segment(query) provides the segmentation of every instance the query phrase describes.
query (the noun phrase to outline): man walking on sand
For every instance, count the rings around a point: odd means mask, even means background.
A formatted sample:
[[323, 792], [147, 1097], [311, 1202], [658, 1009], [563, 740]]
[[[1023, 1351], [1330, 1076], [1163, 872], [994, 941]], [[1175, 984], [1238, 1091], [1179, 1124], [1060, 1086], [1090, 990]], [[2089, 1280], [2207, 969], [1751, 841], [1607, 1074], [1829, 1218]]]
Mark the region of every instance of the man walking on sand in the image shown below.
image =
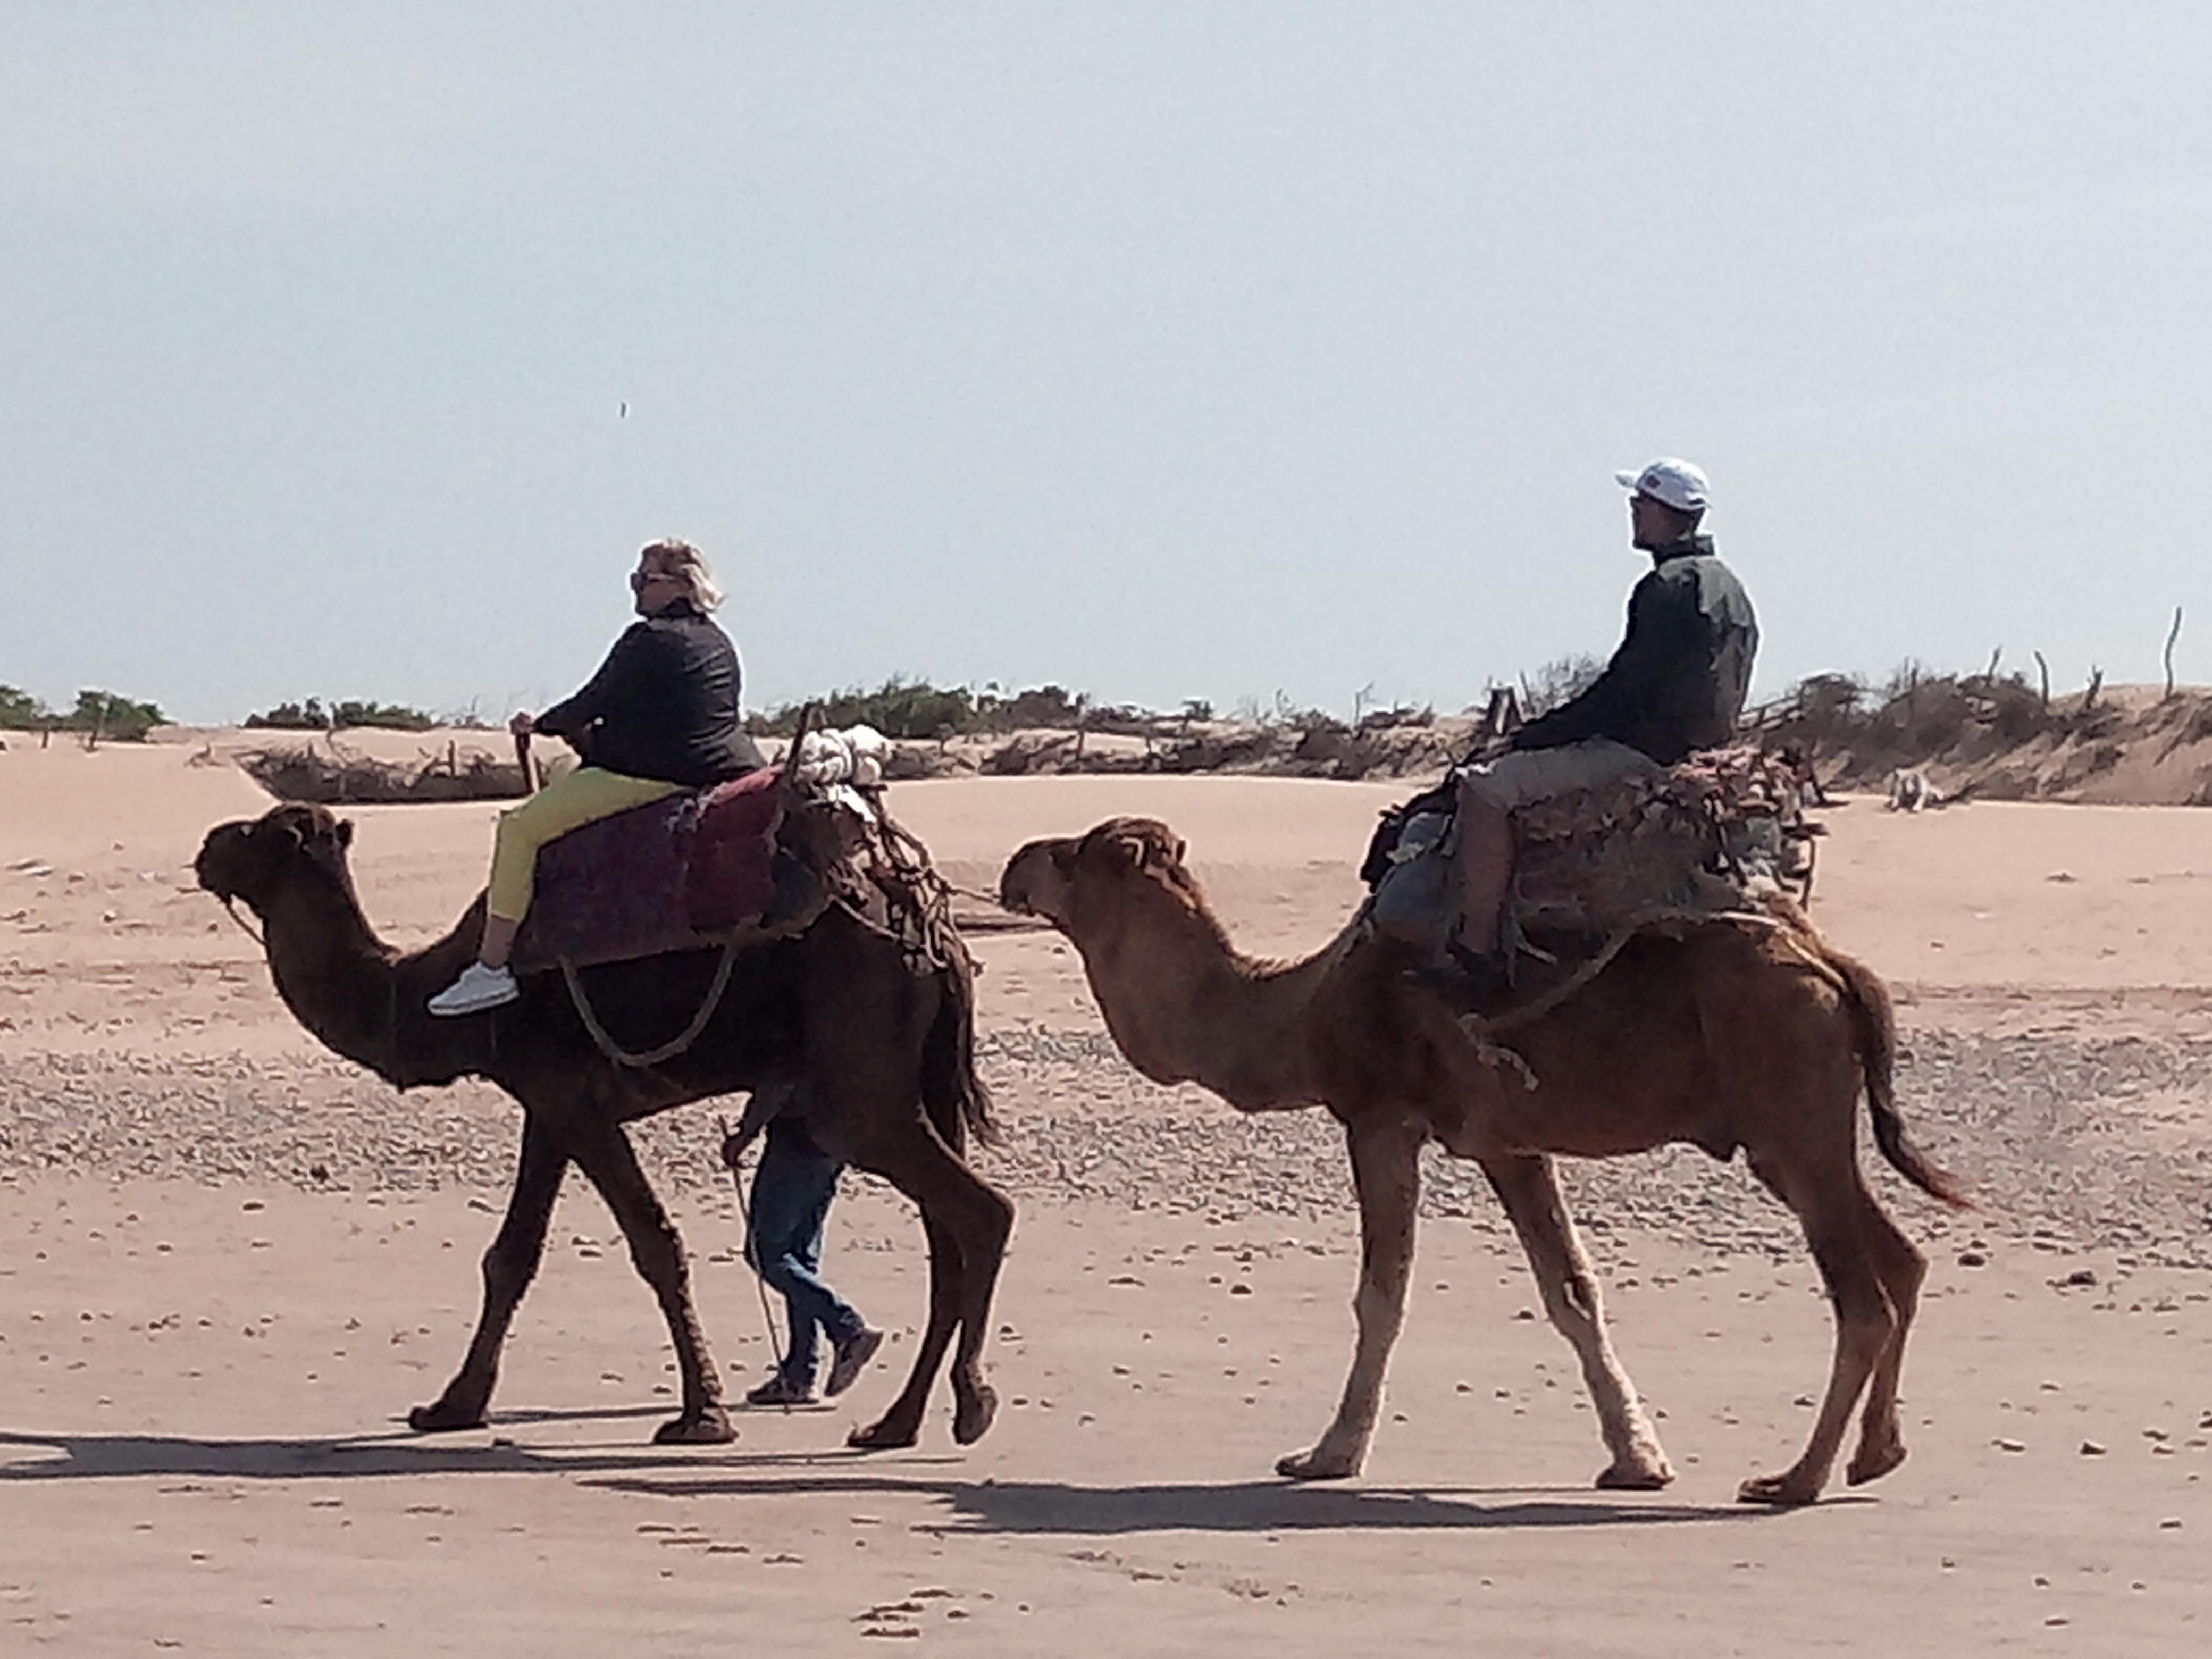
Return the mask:
[[819, 1276], [824, 1227], [842, 1165], [821, 1150], [808, 1133], [798, 1090], [758, 1091], [723, 1153], [733, 1169], [738, 1154], [764, 1122], [767, 1139], [750, 1192], [746, 1255], [763, 1280], [784, 1297], [787, 1308], [788, 1344], [773, 1375], [744, 1395], [745, 1404], [759, 1407], [801, 1405], [812, 1402], [820, 1337], [828, 1336], [832, 1359], [822, 1394], [832, 1399], [849, 1388], [881, 1346], [884, 1337]]

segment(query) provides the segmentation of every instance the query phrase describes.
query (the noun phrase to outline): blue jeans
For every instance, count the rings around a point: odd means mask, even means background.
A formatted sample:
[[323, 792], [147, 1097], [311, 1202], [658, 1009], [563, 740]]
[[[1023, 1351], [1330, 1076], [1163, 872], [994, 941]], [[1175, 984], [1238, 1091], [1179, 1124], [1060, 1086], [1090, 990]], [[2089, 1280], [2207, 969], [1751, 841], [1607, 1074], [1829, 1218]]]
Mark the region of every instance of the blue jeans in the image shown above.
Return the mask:
[[779, 1118], [771, 1122], [750, 1194], [747, 1255], [763, 1280], [787, 1300], [790, 1341], [778, 1367], [787, 1382], [808, 1389], [814, 1381], [820, 1333], [836, 1345], [847, 1341], [865, 1328], [865, 1320], [818, 1276], [824, 1225], [842, 1165], [818, 1149], [805, 1133], [801, 1120]]

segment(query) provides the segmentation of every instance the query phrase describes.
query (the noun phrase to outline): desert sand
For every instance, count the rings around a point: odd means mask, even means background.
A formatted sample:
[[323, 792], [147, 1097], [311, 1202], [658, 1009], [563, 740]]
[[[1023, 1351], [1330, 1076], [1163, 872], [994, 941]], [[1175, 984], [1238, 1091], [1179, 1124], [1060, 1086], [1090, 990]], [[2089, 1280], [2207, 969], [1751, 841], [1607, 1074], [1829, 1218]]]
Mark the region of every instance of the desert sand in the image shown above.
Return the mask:
[[[1973, 1186], [1981, 1211], [1948, 1216], [1873, 1165], [1876, 1188], [1934, 1264], [1905, 1380], [1911, 1461], [1879, 1484], [1785, 1515], [1739, 1508], [1735, 1482], [1793, 1455], [1829, 1363], [1828, 1311], [1789, 1218], [1743, 1173], [1686, 1150], [1566, 1171], [1567, 1188], [1606, 1277], [1616, 1340], [1680, 1471], [1664, 1493], [1600, 1494], [1588, 1482], [1604, 1461], [1569, 1351], [1542, 1321], [1517, 1250], [1478, 1178], [1432, 1159], [1413, 1300], [1374, 1453], [1358, 1481], [1297, 1488], [1269, 1471], [1327, 1422], [1350, 1349], [1356, 1237], [1340, 1140], [1322, 1113], [1248, 1121], [1199, 1091], [1146, 1084], [1113, 1053], [1071, 951], [1049, 932], [981, 931], [982, 1052], [1009, 1140], [978, 1163], [1021, 1206], [987, 1362], [1006, 1408], [979, 1446], [954, 1449], [942, 1391], [915, 1452], [861, 1457], [841, 1444], [890, 1397], [921, 1313], [921, 1240], [902, 1200], [856, 1178], [831, 1219], [828, 1274], [896, 1340], [850, 1395], [818, 1410], [744, 1413], [734, 1446], [654, 1449], [673, 1379], [660, 1319], [595, 1198], [571, 1185], [483, 1431], [418, 1437], [403, 1422], [459, 1360], [520, 1121], [502, 1095], [471, 1085], [403, 1097], [318, 1048], [276, 1002], [257, 949], [191, 881], [187, 863], [210, 825], [269, 804], [238, 771], [184, 746], [16, 748], [0, 767], [0, 1654], [849, 1653], [879, 1640], [956, 1653], [2201, 1653], [2212, 1639], [2212, 815], [2188, 809], [1978, 804], [1909, 817], [1857, 799], [1829, 815], [1814, 910], [1823, 927], [1891, 978], [1906, 1029], [1900, 1096], [1917, 1134]], [[1373, 814], [1406, 787], [1253, 779], [1068, 777], [902, 784], [891, 802], [958, 884], [982, 896], [1018, 842], [1132, 811], [1169, 819], [1241, 945], [1268, 955], [1313, 949], [1346, 919]], [[772, 1352], [708, 1105], [657, 1119], [638, 1138], [688, 1237], [709, 1338], [740, 1389]], [[388, 939], [413, 945], [442, 932], [480, 884], [494, 808], [458, 805], [356, 811], [360, 890]]]

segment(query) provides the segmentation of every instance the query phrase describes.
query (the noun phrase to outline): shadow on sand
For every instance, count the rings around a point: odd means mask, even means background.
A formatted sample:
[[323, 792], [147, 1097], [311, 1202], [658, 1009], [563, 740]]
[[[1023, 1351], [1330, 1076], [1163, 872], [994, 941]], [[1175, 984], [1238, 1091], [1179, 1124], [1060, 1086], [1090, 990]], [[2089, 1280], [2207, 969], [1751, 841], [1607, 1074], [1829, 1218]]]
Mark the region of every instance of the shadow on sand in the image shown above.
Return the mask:
[[[845, 1451], [747, 1453], [727, 1449], [597, 1443], [521, 1447], [507, 1439], [418, 1435], [407, 1431], [337, 1438], [199, 1439], [182, 1437], [52, 1434], [0, 1430], [0, 1486], [88, 1480], [319, 1480], [465, 1474], [540, 1474], [636, 1496], [690, 1501], [810, 1495], [908, 1497], [944, 1513], [942, 1521], [916, 1522], [916, 1529], [956, 1534], [1106, 1536], [1174, 1532], [1250, 1533], [1358, 1530], [1478, 1530], [1743, 1522], [1774, 1516], [1772, 1510], [1620, 1498], [1595, 1492], [1488, 1491], [1296, 1485], [1279, 1480], [1087, 1486], [1054, 1481], [953, 1480], [941, 1471], [963, 1461], [957, 1455], [871, 1454]], [[659, 1416], [658, 1407], [584, 1413], [501, 1413], [493, 1425]]]
[[1622, 1500], [1594, 1492], [1519, 1495], [1400, 1488], [1296, 1485], [1282, 1480], [1094, 1486], [1037, 1481], [901, 1480], [887, 1469], [880, 1478], [825, 1475], [801, 1480], [779, 1474], [729, 1479], [611, 1477], [591, 1483], [640, 1495], [690, 1499], [831, 1492], [905, 1492], [940, 1501], [951, 1510], [951, 1519], [916, 1528], [959, 1534], [1102, 1536], [1183, 1531], [1231, 1533], [1357, 1530], [1473, 1530], [1745, 1522], [1780, 1513], [1741, 1506]]

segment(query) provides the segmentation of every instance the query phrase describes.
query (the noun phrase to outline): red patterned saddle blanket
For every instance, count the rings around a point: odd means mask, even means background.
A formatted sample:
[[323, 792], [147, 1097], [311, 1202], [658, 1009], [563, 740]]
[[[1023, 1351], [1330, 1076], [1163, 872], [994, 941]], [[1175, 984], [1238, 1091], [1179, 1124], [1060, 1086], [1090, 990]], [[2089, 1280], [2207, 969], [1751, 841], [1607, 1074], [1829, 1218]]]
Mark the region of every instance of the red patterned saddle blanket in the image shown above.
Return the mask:
[[708, 789], [673, 795], [580, 827], [548, 843], [538, 854], [533, 897], [515, 943], [513, 962], [518, 971], [537, 971], [567, 961], [579, 966], [717, 945], [768, 911], [775, 893], [778, 835], [787, 799], [781, 769], [767, 768]]

